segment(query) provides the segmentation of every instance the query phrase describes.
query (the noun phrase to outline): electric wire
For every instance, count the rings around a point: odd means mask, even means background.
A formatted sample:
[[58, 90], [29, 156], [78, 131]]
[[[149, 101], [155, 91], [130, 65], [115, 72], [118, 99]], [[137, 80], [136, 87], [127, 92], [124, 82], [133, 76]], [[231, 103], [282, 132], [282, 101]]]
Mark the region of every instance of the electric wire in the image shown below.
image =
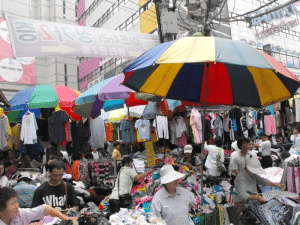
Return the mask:
[[[124, 6], [119, 5], [121, 6], [119, 7], [123, 7], [124, 10], [133, 14], [137, 12], [139, 12], [139, 10], [132, 9], [128, 7]], [[144, 13], [149, 16], [155, 19], [157, 18], [151, 15], [146, 13], [146, 12], [145, 10], [142, 14]], [[110, 3], [114, 4], [114, 2], [108, 0], [104, 0]], [[134, 10], [135, 12], [128, 11], [127, 9]], [[154, 21], [153, 21], [151, 22], [156, 22]], [[140, 13], [139, 15], [141, 15]]]
[[[281, 9], [298, 1], [299, 0], [292, 0], [289, 2], [274, 8], [265, 12], [249, 18], [250, 17], [246, 17], [242, 19], [238, 19], [230, 20], [230, 18], [216, 19], [217, 20], [226, 22], [230, 22], [243, 21], [260, 17], [264, 15], [268, 14]], [[246, 14], [248, 14], [247, 12]]]

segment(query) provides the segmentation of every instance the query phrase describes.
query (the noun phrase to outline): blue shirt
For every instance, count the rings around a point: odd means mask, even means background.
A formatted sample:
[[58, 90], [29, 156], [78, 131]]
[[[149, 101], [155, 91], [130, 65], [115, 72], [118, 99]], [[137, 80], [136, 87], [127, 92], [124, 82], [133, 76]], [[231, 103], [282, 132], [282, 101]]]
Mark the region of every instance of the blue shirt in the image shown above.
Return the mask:
[[138, 130], [138, 132], [140, 140], [150, 140], [150, 122], [151, 121], [147, 120], [140, 119], [136, 121], [135, 126]]
[[30, 208], [31, 206], [32, 201], [34, 193], [36, 188], [34, 185], [28, 184], [27, 183], [22, 181], [23, 182], [19, 182], [14, 188], [14, 189], [17, 193], [17, 198], [19, 205], [20, 208]]
[[136, 141], [136, 140], [133, 123], [128, 121], [124, 121], [121, 123], [120, 130], [122, 131], [122, 135], [123, 143], [131, 143]]

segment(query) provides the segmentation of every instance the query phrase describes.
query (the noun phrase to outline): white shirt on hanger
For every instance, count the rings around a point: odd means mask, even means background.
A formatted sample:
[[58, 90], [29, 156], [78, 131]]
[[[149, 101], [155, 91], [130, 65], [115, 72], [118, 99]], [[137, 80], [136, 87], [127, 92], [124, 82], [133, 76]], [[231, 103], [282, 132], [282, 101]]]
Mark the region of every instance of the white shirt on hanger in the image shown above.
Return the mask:
[[23, 116], [22, 123], [20, 138], [23, 142], [24, 140], [24, 144], [34, 144], [37, 139], [37, 129], [38, 129], [34, 114], [30, 112], [28, 112]]

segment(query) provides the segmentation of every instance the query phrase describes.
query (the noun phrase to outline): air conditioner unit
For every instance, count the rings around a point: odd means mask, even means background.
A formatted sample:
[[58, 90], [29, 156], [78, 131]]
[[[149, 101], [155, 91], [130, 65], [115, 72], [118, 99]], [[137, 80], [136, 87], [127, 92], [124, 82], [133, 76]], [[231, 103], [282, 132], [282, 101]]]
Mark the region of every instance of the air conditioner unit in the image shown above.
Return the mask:
[[93, 85], [94, 87], [94, 82], [90, 82], [88, 85], [88, 89], [92, 87]]
[[94, 86], [95, 85], [100, 82], [100, 78], [95, 79], [93, 82], [94, 82]]

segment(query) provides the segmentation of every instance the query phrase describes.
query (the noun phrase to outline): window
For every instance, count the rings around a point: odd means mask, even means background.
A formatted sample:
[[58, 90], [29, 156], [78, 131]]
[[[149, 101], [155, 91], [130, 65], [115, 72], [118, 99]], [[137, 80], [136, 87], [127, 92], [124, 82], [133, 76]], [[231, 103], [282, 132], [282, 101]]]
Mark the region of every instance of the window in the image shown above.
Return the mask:
[[75, 6], [75, 17], [77, 18], [78, 17], [77, 8], [77, 3]]
[[63, 14], [66, 14], [66, 4], [65, 0], [63, 0]]

